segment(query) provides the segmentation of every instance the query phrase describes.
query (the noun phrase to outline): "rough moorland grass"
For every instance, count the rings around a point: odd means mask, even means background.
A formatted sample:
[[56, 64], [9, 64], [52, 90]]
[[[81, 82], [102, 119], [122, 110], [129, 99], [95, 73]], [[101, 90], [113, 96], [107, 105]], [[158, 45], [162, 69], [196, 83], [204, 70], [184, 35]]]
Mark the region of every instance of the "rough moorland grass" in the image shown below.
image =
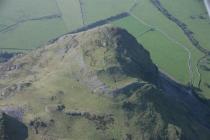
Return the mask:
[[[96, 0], [81, 0], [82, 4], [80, 5], [78, 0], [63, 1], [39, 0], [36, 1], [20, 0], [17, 4], [12, 1], [1, 1], [0, 16], [0, 29], [3, 29], [5, 26], [10, 25], [20, 20], [34, 17], [38, 17], [56, 14], [62, 14], [63, 19], [58, 19], [43, 21], [28, 22], [20, 25], [7, 32], [0, 33], [0, 48], [34, 48], [40, 46], [48, 41], [48, 40], [66, 32], [81, 26], [82, 22], [80, 7], [81, 6], [84, 11], [84, 19], [86, 24], [111, 16], [129, 9], [133, 2], [132, 0]], [[173, 41], [168, 40], [162, 35], [156, 32], [145, 32], [151, 27], [142, 25], [136, 20], [130, 17], [116, 22], [115, 21], [114, 25], [125, 27], [150, 51], [154, 62], [160, 66], [165, 71], [176, 78], [178, 80], [183, 83], [187, 83], [189, 80], [187, 69], [187, 53], [176, 45]], [[201, 19], [200, 16], [206, 17], [206, 12], [202, 1], [192, 0], [180, 1], [182, 0], [173, 1], [161, 0], [161, 3], [174, 15], [188, 25], [191, 30], [195, 33], [195, 37], [199, 40], [202, 46], [208, 48], [210, 43], [208, 36], [210, 30], [209, 19]], [[197, 85], [199, 80], [199, 75], [196, 68], [197, 60], [203, 55], [195, 49], [180, 29], [173, 23], [166, 18], [151, 4], [149, 0], [142, 0], [144, 1], [137, 0], [140, 4], [131, 12], [149, 24], [158, 28], [166, 33], [175, 40], [188, 47], [192, 54], [192, 65], [195, 85]], [[151, 37], [156, 41], [152, 42]]]
[[[208, 124], [207, 116], [204, 117], [199, 114], [193, 114], [194, 108], [190, 109], [193, 103], [184, 98], [190, 98], [190, 96], [182, 96], [182, 94], [175, 94], [173, 95], [173, 90], [166, 93], [162, 93], [156, 86], [138, 79], [142, 86], [136, 89], [123, 90], [113, 98], [112, 94], [104, 94], [100, 92], [96, 93], [90, 89], [84, 79], [88, 78], [91, 82], [95, 71], [104, 66], [98, 65], [96, 70], [94, 66], [90, 66], [89, 61], [79, 56], [84, 56], [89, 49], [89, 56], [93, 55], [99, 59], [107, 57], [100, 45], [106, 43], [113, 53], [109, 53], [113, 59], [117, 57], [113, 54], [117, 54], [118, 62], [106, 61], [108, 66], [122, 64], [119, 60], [123, 60], [123, 57], [128, 59], [132, 57], [131, 61], [140, 63], [141, 67], [148, 67], [147, 64], [154, 66], [149, 58], [148, 53], [142, 50], [140, 52], [138, 46], [132, 48], [135, 51], [130, 51], [127, 44], [124, 40], [131, 38], [120, 29], [116, 30], [112, 28], [106, 28], [98, 32], [86, 33], [82, 33], [78, 36], [74, 36], [78, 41], [77, 47], [67, 48], [76, 42], [72, 40], [73, 36], [67, 35], [60, 39], [56, 43], [44, 48], [41, 48], [21, 57], [17, 58], [11, 65], [25, 64], [19, 69], [4, 73], [9, 75], [4, 79], [0, 79], [0, 86], [7, 87], [20, 82], [32, 82], [31, 86], [26, 87], [20, 91], [14, 88], [14, 95], [5, 100], [1, 100], [0, 104], [1, 108], [6, 107], [14, 108], [19, 107], [24, 110], [23, 121], [28, 128], [28, 139], [33, 140], [42, 139], [46, 139], [91, 140], [123, 139], [131, 137], [134, 139], [154, 139], [160, 135], [161, 139], [179, 136], [181, 132], [192, 140], [195, 137], [199, 139], [204, 139], [209, 137], [209, 130], [204, 128], [206, 127], [200, 123]], [[109, 46], [114, 44], [128, 51], [127, 55], [119, 55], [118, 51]], [[202, 108], [198, 103], [198, 109], [202, 114], [209, 113]], [[113, 73], [106, 73], [107, 79], [112, 79]], [[120, 76], [129, 78], [129, 73], [126, 72]], [[60, 110], [57, 105], [64, 105], [66, 109]], [[111, 124], [105, 114], [111, 114]], [[117, 43], [111, 39], [121, 39]], [[124, 87], [125, 81], [118, 85]], [[133, 72], [132, 67], [128, 67], [132, 70], [126, 69]], [[80, 115], [76, 114], [80, 111]], [[114, 33], [119, 33], [113, 36]], [[108, 35], [110, 39], [107, 39]]]
[[[78, 65], [76, 61], [75, 64], [71, 61], [66, 61], [67, 64], [60, 63], [60, 59], [56, 56], [51, 59], [53, 55], [53, 51], [49, 50], [45, 56], [44, 54], [44, 58], [54, 61], [52, 62], [59, 65], [54, 65], [50, 63], [46, 64], [48, 66], [39, 74], [42, 74], [37, 77], [37, 81], [33, 83], [33, 87], [30, 87], [29, 91], [24, 91], [20, 94], [18, 94], [13, 98], [9, 101], [2, 101], [0, 105], [17, 105], [21, 107], [27, 105], [26, 108], [30, 106], [30, 110], [26, 110], [24, 117], [24, 122], [27, 124], [36, 117], [40, 117], [44, 120], [50, 120], [52, 117], [55, 121], [54, 127], [48, 127], [48, 134], [52, 134], [54, 138], [56, 137], [63, 138], [67, 137], [71, 139], [100, 139], [106, 136], [106, 138], [118, 138], [122, 137], [126, 130], [126, 127], [124, 123], [124, 115], [122, 110], [118, 108], [116, 103], [112, 101], [114, 99], [109, 97], [101, 94], [92, 93], [86, 86], [75, 80], [72, 71], [80, 71], [75, 67], [71, 65]], [[66, 106], [65, 111], [74, 111], [89, 112], [92, 114], [115, 114], [115, 121], [114, 125], [109, 127], [109, 129], [105, 132], [96, 129], [95, 123], [86, 119], [82, 117], [74, 117], [63, 115], [65, 114], [61, 112], [57, 113], [53, 112], [46, 112], [46, 107], [55, 104], [63, 104]], [[29, 129], [29, 139], [33, 140], [40, 139], [41, 135], [35, 135], [33, 129]], [[53, 72], [49, 77], [48, 75], [52, 70]], [[52, 97], [57, 97], [55, 98], [52, 101]], [[31, 60], [29, 56], [27, 60]], [[60, 66], [63, 69], [59, 69]], [[118, 130], [121, 129], [121, 131]]]

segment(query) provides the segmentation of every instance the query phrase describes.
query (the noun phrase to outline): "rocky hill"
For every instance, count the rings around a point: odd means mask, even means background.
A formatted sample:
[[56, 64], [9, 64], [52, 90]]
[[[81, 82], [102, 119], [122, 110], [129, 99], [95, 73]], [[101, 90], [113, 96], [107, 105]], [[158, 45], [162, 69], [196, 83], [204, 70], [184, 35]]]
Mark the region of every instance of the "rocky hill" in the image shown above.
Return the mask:
[[[50, 139], [48, 140], [89, 140], [160, 140], [164, 139], [175, 140], [179, 139], [192, 140], [207, 140], [210, 136], [210, 113], [209, 108], [195, 97], [187, 92], [184, 88], [161, 74], [156, 66], [152, 61], [148, 52], [126, 30], [119, 28], [108, 26], [104, 26], [84, 32], [66, 35], [58, 39], [54, 43], [31, 52], [27, 54], [21, 54], [17, 55], [6, 62], [0, 64], [0, 109], [8, 115], [22, 124], [26, 127], [21, 127], [22, 132], [15, 132], [8, 128], [4, 127], [4, 123], [0, 122], [1, 139], [4, 140], [6, 134], [15, 140], [13, 133], [26, 136], [17, 138], [21, 140], [27, 139], [32, 140]], [[4, 133], [4, 131], [10, 131], [9, 133]]]

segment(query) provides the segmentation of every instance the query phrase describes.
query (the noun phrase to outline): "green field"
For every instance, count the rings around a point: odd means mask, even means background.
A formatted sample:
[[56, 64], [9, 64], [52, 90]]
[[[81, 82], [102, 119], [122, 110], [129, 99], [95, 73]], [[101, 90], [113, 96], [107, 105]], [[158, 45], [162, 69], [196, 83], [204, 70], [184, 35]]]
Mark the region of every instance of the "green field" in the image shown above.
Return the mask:
[[80, 9], [80, 5], [78, 0], [56, 0], [57, 3], [61, 13], [62, 13], [63, 21], [64, 21], [66, 28], [67, 26], [68, 31], [72, 31], [70, 30], [75, 29], [81, 27], [83, 24], [83, 22]]
[[[0, 0], [0, 49], [11, 51], [19, 51], [23, 49], [30, 50], [45, 45], [49, 40], [78, 28], [83, 26], [115, 15], [129, 10], [136, 1], [136, 4], [131, 11], [129, 17], [121, 19], [112, 23], [115, 26], [119, 26], [125, 28], [133, 35], [137, 38], [138, 42], [142, 44], [150, 53], [153, 60], [160, 68], [164, 72], [181, 83], [186, 84], [191, 81], [197, 87], [201, 78], [201, 87], [204, 91], [205, 95], [209, 96], [210, 89], [205, 86], [210, 80], [210, 76], [208, 79], [208, 71], [203, 70], [198, 67], [198, 61], [204, 55], [195, 48], [180, 28], [166, 17], [152, 4], [150, 0], [78, 0], [39, 0], [35, 1], [29, 0], [21, 0], [17, 3], [15, 3], [11, 0]], [[202, 47], [210, 50], [210, 39], [209, 35], [210, 29], [210, 21], [208, 16], [207, 16], [203, 1], [193, 0], [187, 0], [183, 1], [179, 0], [174, 1], [160, 0], [161, 4], [173, 15], [186, 24], [189, 29], [194, 33], [194, 37], [199, 41]], [[51, 18], [42, 18], [40, 17], [52, 16], [56, 16]], [[37, 20], [30, 20], [34, 18]]]
[[54, 20], [38, 21], [32, 21], [26, 22], [20, 25], [15, 29], [4, 33], [0, 35], [1, 48], [7, 48], [26, 49], [33, 49], [34, 47], [38, 47], [42, 46], [50, 39], [60, 35], [60, 34], [65, 33], [66, 29], [63, 26], [64, 23], [61, 20], [57, 19], [52, 19]]
[[[199, 41], [202, 46], [203, 47], [208, 49], [209, 51], [210, 49], [210, 38], [209, 34], [210, 30], [210, 21], [206, 11], [205, 8], [203, 1], [199, 1], [193, 0], [194, 1], [188, 0], [184, 1], [178, 0], [173, 2], [173, 4], [166, 0], [161, 0], [162, 4], [168, 9], [170, 9], [170, 12], [177, 17], [186, 23], [191, 30], [193, 31], [195, 36]], [[210, 98], [210, 92], [209, 83], [210, 79], [209, 75], [209, 69], [205, 70], [201, 68], [200, 69], [202, 83], [201, 81], [201, 89], [202, 89], [205, 96], [209, 98]], [[202, 60], [201, 65], [206, 65], [204, 66], [209, 67], [209, 63], [208, 56], [207, 58]], [[186, 8], [179, 8], [181, 7], [188, 7]], [[190, 6], [189, 4], [190, 2]]]
[[[210, 79], [206, 76], [208, 72], [203, 72], [197, 65], [198, 61], [204, 55], [195, 48], [184, 34], [182, 30], [174, 23], [167, 18], [153, 6], [151, 2], [147, 0], [139, 1], [138, 6], [133, 9], [132, 12], [133, 20], [123, 19], [114, 23], [117, 27], [119, 25], [124, 28], [125, 28], [137, 38], [140, 43], [150, 51], [152, 57], [154, 62], [164, 71], [179, 81], [186, 84], [191, 80], [189, 75], [190, 71], [187, 66], [188, 65], [188, 61], [189, 51], [191, 54], [191, 59], [192, 67], [193, 79], [194, 86], [198, 86], [201, 77], [201, 85], [208, 82]], [[161, 2], [165, 7], [171, 13], [182, 21], [187, 24], [188, 28], [193, 31], [195, 37], [200, 43], [202, 47], [209, 49], [210, 43], [209, 39], [210, 21], [206, 13], [205, 8], [202, 1], [190, 0], [184, 2], [180, 1], [175, 1], [173, 2], [165, 0], [161, 0]], [[143, 29], [144, 27], [157, 29], [155, 31], [146, 32], [138, 37], [143, 31], [135, 27], [140, 25]], [[206, 86], [202, 86], [201, 89], [206, 89], [202, 93], [209, 97], [208, 93], [210, 92], [209, 88], [206, 88]], [[184, 45], [188, 50], [188, 51], [183, 47]], [[139, 21], [139, 25], [135, 24]]]
[[[168, 36], [173, 39], [173, 42], [177, 41], [177, 42], [181, 43], [180, 48], [184, 48], [181, 45], [185, 46], [189, 49], [192, 54], [192, 58], [196, 60], [195, 61], [193, 60], [192, 65], [193, 71], [194, 81], [197, 85], [198, 80], [199, 80], [198, 76], [199, 76], [196, 70], [197, 61], [196, 61], [201, 56], [197, 50], [195, 49], [194, 48], [190, 42], [179, 28], [172, 22], [165, 17], [152, 5], [150, 1], [144, 0], [145, 1], [141, 1], [138, 6], [134, 9], [132, 13], [138, 18], [143, 21], [147, 24], [154, 27], [154, 28], [158, 29], [159, 33], [160, 31], [167, 35]], [[171, 51], [167, 54], [172, 55], [171, 53], [177, 51], [175, 50]], [[179, 67], [181, 68], [183, 67], [178, 65], [175, 67]], [[188, 74], [183, 72], [184, 74], [185, 75], [189, 75]], [[174, 72], [177, 73], [176, 69]], [[182, 50], [185, 51], [185, 49]], [[148, 41], [150, 41], [149, 39]], [[181, 64], [180, 62], [179, 64]], [[198, 52], [195, 52], [196, 51]]]
[[[83, 6], [85, 13], [85, 23], [87, 23], [88, 24], [96, 21], [102, 19], [109, 17], [113, 15], [120, 14], [118, 13], [124, 12], [128, 10], [132, 4], [133, 0], [80, 0], [83, 2]], [[96, 11], [97, 8], [97, 13]]]
[[35, 0], [37, 1], [29, 0], [20, 0], [18, 3], [11, 0], [3, 1], [5, 0], [1, 1], [0, 16], [0, 47], [5, 49], [9, 48], [24, 49], [31, 49], [42, 46], [47, 43], [47, 41], [58, 36], [67, 32], [64, 21], [60, 16], [61, 14], [57, 5], [56, 1], [48, 0]]
[[[128, 18], [115, 22], [114, 25], [119, 26], [119, 25], [124, 28], [128, 29], [128, 31], [134, 35], [137, 39], [151, 54], [151, 56], [153, 60], [161, 69], [174, 77], [176, 77], [177, 80], [182, 81], [186, 83], [189, 81], [188, 69], [187, 65], [188, 59], [188, 54], [179, 46], [173, 42], [169, 40], [164, 36], [160, 33], [156, 31], [152, 31], [146, 32], [144, 31], [148, 31], [150, 28], [140, 23], [132, 17], [128, 17]], [[177, 52], [175, 53], [177, 54], [173, 53], [169, 55], [170, 52]], [[178, 65], [180, 66], [178, 68], [177, 64]]]
[[[208, 16], [206, 13], [205, 7], [203, 1], [190, 0], [180, 1], [182, 0], [177, 0], [173, 2], [173, 6], [168, 0], [161, 0], [162, 4], [168, 9], [170, 9], [170, 12], [181, 20], [184, 21], [195, 34], [196, 37], [200, 42], [202, 46], [207, 48], [210, 49], [210, 43], [209, 39], [210, 39], [209, 35], [210, 29], [210, 21]], [[186, 8], [178, 8], [180, 7], [188, 7]], [[190, 18], [193, 17], [194, 17], [194, 19]], [[189, 4], [190, 2], [190, 6]]]

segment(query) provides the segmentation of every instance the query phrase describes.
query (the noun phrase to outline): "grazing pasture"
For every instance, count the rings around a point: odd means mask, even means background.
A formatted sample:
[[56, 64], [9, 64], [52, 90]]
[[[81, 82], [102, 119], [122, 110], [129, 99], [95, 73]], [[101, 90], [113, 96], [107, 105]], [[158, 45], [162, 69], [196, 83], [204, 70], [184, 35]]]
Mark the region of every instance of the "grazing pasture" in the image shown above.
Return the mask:
[[[189, 38], [177, 24], [163, 13], [149, 0], [35, 0], [20, 0], [16, 3], [12, 0], [0, 0], [0, 49], [5, 51], [11, 51], [15, 52], [20, 51], [26, 51], [45, 45], [50, 40], [59, 36], [70, 32], [82, 27], [114, 16], [121, 13], [127, 12], [129, 16], [117, 20], [109, 23], [111, 24], [125, 28], [149, 51], [153, 60], [161, 69], [163, 71], [181, 83], [186, 84], [190, 83], [199, 88], [204, 89], [205, 94], [210, 92], [210, 89], [207, 84], [210, 79], [206, 76], [209, 72], [202, 69], [204, 64], [208, 65], [207, 59], [202, 52], [197, 49]], [[178, 0], [174, 1], [164, 0], [159, 0], [162, 6], [174, 17], [186, 25], [194, 37], [199, 43], [201, 47], [210, 50], [210, 39], [209, 35], [210, 29], [210, 20], [202, 0]]]
[[131, 6], [132, 6], [133, 2], [133, 0], [80, 0], [82, 4], [82, 6], [84, 13], [84, 19], [86, 24], [94, 22], [98, 20], [106, 18], [123, 12], [128, 11]]
[[[132, 33], [137, 39], [150, 53], [153, 60], [159, 67], [160, 68], [165, 71], [169, 74], [174, 77], [179, 81], [184, 81], [182, 82], [187, 83], [189, 81], [188, 68], [188, 54], [179, 46], [170, 40], [168, 40], [165, 36], [158, 32], [154, 30], [153, 30], [149, 27], [142, 24], [137, 21], [132, 17], [128, 17], [127, 19], [123, 19], [114, 23], [114, 25], [120, 26], [127, 29], [130, 33]], [[169, 55], [170, 52], [175, 52], [177, 53], [172, 53]]]
[[[210, 20], [206, 9], [203, 1], [193, 0], [184, 0], [186, 1], [177, 0], [172, 3], [166, 0], [161, 0], [162, 4], [174, 15], [181, 20], [186, 23], [188, 27], [193, 33], [195, 37], [199, 42], [201, 46], [209, 51], [210, 51], [210, 35], [209, 37], [210, 29]], [[204, 96], [210, 98], [210, 92], [209, 83], [210, 79], [209, 75], [209, 57], [204, 54], [202, 54], [202, 58], [198, 58], [197, 54], [201, 53], [200, 52], [194, 51], [192, 51], [194, 55], [194, 61], [198, 61], [198, 67], [200, 74], [200, 87]], [[197, 60], [196, 58], [197, 55]]]
[[80, 7], [80, 4], [78, 0], [56, 0], [57, 4], [59, 9], [62, 14], [62, 17], [66, 27], [67, 27], [68, 31], [70, 31], [77, 28], [81, 27], [83, 25], [83, 21]]
[[17, 3], [12, 0], [1, 0], [0, 15], [0, 48], [3, 48], [4, 50], [13, 48], [15, 49], [32, 49], [44, 45], [48, 40], [66, 32], [67, 30], [64, 23], [60, 12], [56, 3], [56, 1], [52, 0], [19, 0]]
[[59, 36], [60, 34], [65, 33], [66, 30], [63, 25], [64, 25], [63, 21], [59, 19], [51, 19], [53, 20], [37, 21], [30, 21], [23, 23], [20, 24], [16, 27], [15, 28], [3, 33], [0, 33], [0, 48], [2, 48], [5, 50], [12, 48], [16, 51], [16, 49], [23, 49], [28, 50], [36, 48], [34, 47], [39, 47], [45, 45], [49, 39], [56, 37], [54, 36]]
[[[131, 11], [131, 15], [135, 20], [127, 22], [128, 21], [124, 19], [113, 24], [118, 25], [127, 29], [131, 33], [137, 37], [138, 41], [144, 45], [150, 52], [154, 62], [164, 71], [175, 78], [177, 80], [185, 84], [186, 84], [192, 81], [193, 85], [197, 87], [200, 87], [203, 92], [201, 91], [206, 97], [210, 97], [209, 95], [210, 89], [207, 83], [210, 80], [208, 75], [209, 71], [204, 71], [202, 68], [203, 63], [209, 67], [207, 61], [200, 59], [205, 55], [197, 49], [186, 36], [182, 30], [173, 22], [166, 17], [148, 0], [139, 0], [137, 6]], [[210, 51], [210, 39], [209, 35], [210, 27], [210, 21], [203, 3], [203, 1], [191, 0], [182, 1], [180, 0], [174, 1], [160, 0], [161, 4], [174, 16], [187, 25], [188, 29], [193, 32], [193, 36], [197, 39], [202, 47]], [[138, 26], [150, 28], [154, 28], [156, 32], [144, 32], [139, 38], [137, 33], [141, 34], [143, 31], [135, 26], [137, 21], [140, 22]]]

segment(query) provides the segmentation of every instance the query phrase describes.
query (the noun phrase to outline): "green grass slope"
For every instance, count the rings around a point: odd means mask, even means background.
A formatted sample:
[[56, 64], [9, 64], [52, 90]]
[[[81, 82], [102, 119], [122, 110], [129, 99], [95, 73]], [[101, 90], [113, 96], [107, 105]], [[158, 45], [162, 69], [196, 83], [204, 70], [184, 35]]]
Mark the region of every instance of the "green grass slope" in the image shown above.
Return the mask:
[[[207, 107], [193, 96], [187, 94], [179, 87], [174, 88], [162, 79], [157, 67], [153, 63], [147, 50], [144, 49], [142, 45], [137, 43], [136, 39], [124, 29], [109, 26], [105, 26], [84, 32], [66, 35], [60, 38], [52, 44], [38, 49], [26, 54], [18, 55], [6, 62], [0, 64], [0, 110], [7, 112], [9, 115], [19, 119], [27, 128], [27, 140], [51, 139], [74, 140], [151, 140], [149, 139], [157, 140], [166, 139], [175, 140], [180, 139], [199, 140], [197, 139], [207, 140], [210, 136], [209, 115], [209, 111]], [[22, 114], [17, 116], [9, 112], [15, 112], [15, 114]], [[13, 136], [13, 132], [8, 133]]]

